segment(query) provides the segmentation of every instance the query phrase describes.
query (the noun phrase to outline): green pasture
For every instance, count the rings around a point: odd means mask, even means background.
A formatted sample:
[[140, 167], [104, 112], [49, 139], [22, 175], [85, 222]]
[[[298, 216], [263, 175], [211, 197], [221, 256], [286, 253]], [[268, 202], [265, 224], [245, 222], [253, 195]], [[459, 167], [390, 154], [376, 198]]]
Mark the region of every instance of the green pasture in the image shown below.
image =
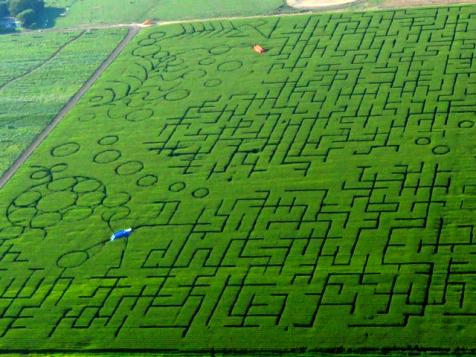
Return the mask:
[[[475, 155], [476, 67], [476, 6], [445, 8], [283, 17], [156, 26], [141, 32], [0, 192], [0, 350], [4, 351], [140, 351], [212, 353], [351, 351], [476, 351], [476, 245], [475, 241], [476, 177]], [[131, 238], [109, 242], [114, 230], [133, 227]], [[262, 56], [251, 50], [255, 43], [268, 49]]]
[[48, 0], [45, 2], [50, 8], [49, 12], [65, 14], [52, 20], [50, 24], [59, 27], [72, 27], [85, 24], [101, 24], [142, 22], [148, 19], [156, 19], [161, 21], [238, 16], [264, 15], [274, 13], [284, 4], [283, 0], [196, 0], [129, 0], [125, 1], [103, 0]]
[[5, 35], [0, 37], [0, 81], [0, 176], [31, 142], [45, 127], [105, 59], [127, 32], [123, 29], [113, 29], [115, 30], [95, 31], [56, 32], [15, 35]]

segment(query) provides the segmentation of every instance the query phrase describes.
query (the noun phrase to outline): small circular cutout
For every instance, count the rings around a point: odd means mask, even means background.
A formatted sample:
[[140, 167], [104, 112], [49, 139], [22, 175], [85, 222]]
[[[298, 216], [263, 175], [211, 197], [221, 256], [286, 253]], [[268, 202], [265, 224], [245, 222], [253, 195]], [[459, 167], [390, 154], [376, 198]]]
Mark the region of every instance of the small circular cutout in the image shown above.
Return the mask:
[[204, 82], [204, 86], [210, 88], [219, 86], [223, 82], [219, 79], [211, 79]]
[[144, 167], [143, 163], [139, 161], [128, 161], [123, 163], [116, 167], [115, 172], [119, 175], [124, 176], [128, 176], [133, 175], [140, 172]]
[[450, 152], [450, 148], [446, 145], [437, 145], [439, 146], [435, 146], [432, 150], [433, 154], [438, 155], [444, 155]]
[[65, 157], [70, 156], [76, 153], [80, 150], [80, 146], [78, 143], [72, 142], [66, 142], [68, 143], [61, 144], [52, 148], [50, 152], [53, 157]]
[[155, 185], [158, 181], [158, 177], [155, 175], [149, 174], [143, 176], [136, 181], [137, 185], [141, 187], [149, 187]]
[[429, 145], [431, 143], [431, 139], [427, 137], [420, 137], [416, 139], [415, 142], [416, 145]]
[[119, 141], [119, 137], [116, 135], [109, 135], [103, 137], [97, 141], [98, 144], [104, 146], [112, 145], [118, 142]]
[[208, 196], [209, 192], [210, 191], [206, 188], [198, 188], [192, 192], [192, 196], [195, 198], [203, 198], [207, 196]]
[[71, 251], [64, 254], [59, 257], [56, 263], [58, 267], [63, 268], [72, 268], [77, 267], [81, 265], [86, 261], [88, 260], [89, 256], [87, 252], [82, 250], [73, 250], [75, 251]]
[[172, 192], [179, 192], [185, 189], [186, 186], [185, 182], [175, 182], [177, 183], [172, 183], [169, 187], [169, 191]]

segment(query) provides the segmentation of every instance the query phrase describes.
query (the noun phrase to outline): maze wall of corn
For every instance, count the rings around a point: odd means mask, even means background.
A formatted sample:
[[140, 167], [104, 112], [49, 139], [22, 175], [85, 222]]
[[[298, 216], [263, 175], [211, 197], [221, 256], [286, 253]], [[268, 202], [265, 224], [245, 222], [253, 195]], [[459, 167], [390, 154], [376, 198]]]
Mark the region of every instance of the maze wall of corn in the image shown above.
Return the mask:
[[[476, 243], [475, 239], [476, 181], [476, 6], [458, 6], [412, 10], [296, 16], [158, 26], [141, 32], [77, 106], [66, 117], [0, 193], [0, 347], [5, 350], [143, 349], [195, 351], [370, 349], [476, 349]], [[131, 238], [108, 242], [114, 230], [133, 227]], [[251, 49], [257, 43], [268, 51], [260, 55]]]

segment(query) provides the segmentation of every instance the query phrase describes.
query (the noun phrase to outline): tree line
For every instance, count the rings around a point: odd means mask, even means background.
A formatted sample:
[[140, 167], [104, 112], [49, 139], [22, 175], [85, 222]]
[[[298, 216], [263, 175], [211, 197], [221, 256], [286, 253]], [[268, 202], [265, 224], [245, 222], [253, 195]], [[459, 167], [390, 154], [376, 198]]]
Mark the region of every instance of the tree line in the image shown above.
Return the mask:
[[12, 16], [16, 18], [21, 22], [24, 27], [30, 28], [38, 26], [42, 13], [44, 9], [44, 0], [0, 0], [0, 18], [3, 17]]

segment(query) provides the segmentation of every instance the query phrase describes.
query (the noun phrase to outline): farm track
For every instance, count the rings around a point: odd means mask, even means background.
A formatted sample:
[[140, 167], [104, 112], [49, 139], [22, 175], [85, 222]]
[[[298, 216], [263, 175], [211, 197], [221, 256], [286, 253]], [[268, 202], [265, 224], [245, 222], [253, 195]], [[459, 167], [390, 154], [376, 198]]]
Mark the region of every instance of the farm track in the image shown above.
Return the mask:
[[17, 77], [13, 78], [6, 82], [2, 85], [0, 85], [0, 92], [6, 88], [10, 85], [26, 77], [52, 62], [68, 45], [74, 42], [84, 35], [85, 31], [83, 29], [78, 35], [73, 37], [67, 41], [62, 45], [48, 58], [43, 62], [32, 68]]
[[[129, 31], [125, 37], [82, 86], [76, 94], [68, 100], [68, 101], [49, 124], [22, 153], [4, 174], [0, 179], [0, 190], [4, 186], [29, 157], [37, 147], [41, 144], [55, 127], [76, 104], [91, 87], [106, 69], [112, 63], [139, 31], [141, 27], [135, 26], [129, 26]], [[33, 70], [35, 70], [39, 68], [54, 59], [55, 55], [59, 53], [60, 49], [49, 59]], [[79, 38], [84, 32], [82, 32], [79, 36], [72, 40]], [[64, 48], [71, 40], [62, 47]]]

